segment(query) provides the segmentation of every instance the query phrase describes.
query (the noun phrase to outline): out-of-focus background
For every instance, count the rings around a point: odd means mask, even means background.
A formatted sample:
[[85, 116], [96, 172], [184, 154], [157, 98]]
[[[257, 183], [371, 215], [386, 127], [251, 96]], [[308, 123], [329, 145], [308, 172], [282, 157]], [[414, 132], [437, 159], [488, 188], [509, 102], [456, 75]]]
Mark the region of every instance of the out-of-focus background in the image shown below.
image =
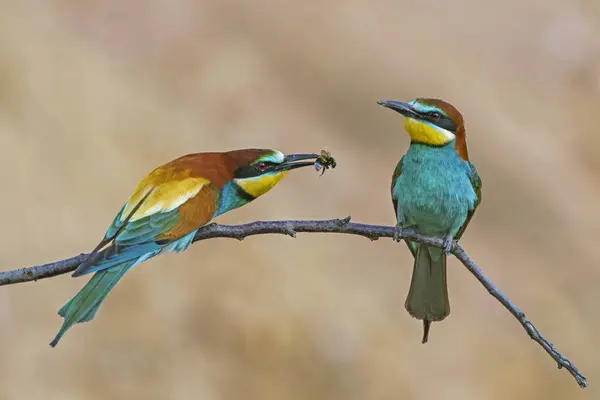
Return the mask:
[[461, 242], [481, 268], [588, 377], [592, 386], [584, 391], [527, 336], [517, 322], [455, 259], [450, 262], [449, 279], [452, 313], [446, 321], [433, 325], [429, 344], [421, 345], [421, 324], [408, 316], [403, 307], [411, 272], [411, 260], [404, 244], [337, 235], [260, 236], [241, 241], [218, 239], [195, 244], [187, 253], [156, 258], [131, 271], [115, 288], [93, 322], [74, 326], [55, 350], [47, 346], [62, 322], [55, 312], [87, 281], [66, 276], [0, 288], [0, 399], [278, 399], [578, 399], [599, 398], [600, 260], [600, 130], [600, 8], [597, 1], [419, 1], [415, 0], [290, 2], [225, 0], [219, 1], [16, 1], [0, 0], [0, 229], [2, 270], [45, 263], [92, 250], [140, 178], [155, 166], [189, 152], [272, 146], [286, 152], [332, 150], [339, 167], [320, 178], [311, 170], [296, 171], [264, 198], [219, 220], [228, 223], [265, 219], [353, 217], [355, 221], [393, 225], [389, 188], [392, 171], [409, 143], [400, 116], [375, 104], [378, 99], [408, 100], [420, 96], [442, 97], [456, 105], [466, 117], [470, 154], [484, 181], [484, 201]]

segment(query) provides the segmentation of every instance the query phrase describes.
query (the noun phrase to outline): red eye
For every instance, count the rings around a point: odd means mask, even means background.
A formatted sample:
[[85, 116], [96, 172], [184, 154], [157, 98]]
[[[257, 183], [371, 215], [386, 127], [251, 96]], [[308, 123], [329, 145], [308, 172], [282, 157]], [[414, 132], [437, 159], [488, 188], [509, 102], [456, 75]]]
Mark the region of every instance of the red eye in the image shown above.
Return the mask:
[[433, 112], [430, 114], [431, 116], [434, 120], [438, 120], [440, 118], [440, 114], [436, 112]]
[[260, 163], [256, 164], [256, 168], [261, 171], [264, 171], [266, 168], [266, 163], [262, 162], [258, 162]]

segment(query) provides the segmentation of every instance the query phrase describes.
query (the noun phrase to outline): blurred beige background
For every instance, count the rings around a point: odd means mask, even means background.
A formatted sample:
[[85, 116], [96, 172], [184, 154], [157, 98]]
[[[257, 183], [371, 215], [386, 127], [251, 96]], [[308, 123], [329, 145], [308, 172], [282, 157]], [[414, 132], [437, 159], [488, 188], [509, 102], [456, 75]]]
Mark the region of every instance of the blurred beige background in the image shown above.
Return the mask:
[[0, 1], [0, 6], [0, 229], [2, 270], [51, 262], [92, 249], [139, 179], [153, 167], [189, 152], [272, 146], [286, 152], [332, 150], [339, 167], [320, 178], [307, 169], [292, 174], [266, 197], [219, 220], [230, 223], [264, 219], [353, 217], [354, 221], [394, 224], [389, 188], [392, 171], [408, 144], [399, 116], [376, 105], [378, 99], [409, 100], [418, 96], [442, 97], [456, 105], [466, 116], [470, 154], [484, 181], [484, 200], [462, 242], [480, 267], [589, 378], [591, 387], [584, 391], [531, 340], [517, 323], [455, 259], [448, 272], [453, 314], [442, 323], [434, 324], [428, 345], [420, 345], [421, 327], [403, 308], [412, 265], [405, 245], [337, 235], [260, 236], [240, 242], [218, 239], [195, 244], [186, 254], [159, 257], [133, 270], [117, 286], [93, 322], [74, 327], [55, 350], [47, 346], [62, 323], [56, 312], [86, 281], [67, 276], [0, 288], [0, 399], [279, 399], [588, 399], [600, 397], [600, 352], [596, 338], [600, 325], [599, 213], [600, 191], [600, 7], [598, 1], [371, 1], [365, 0], [308, 2], [242, 1]]

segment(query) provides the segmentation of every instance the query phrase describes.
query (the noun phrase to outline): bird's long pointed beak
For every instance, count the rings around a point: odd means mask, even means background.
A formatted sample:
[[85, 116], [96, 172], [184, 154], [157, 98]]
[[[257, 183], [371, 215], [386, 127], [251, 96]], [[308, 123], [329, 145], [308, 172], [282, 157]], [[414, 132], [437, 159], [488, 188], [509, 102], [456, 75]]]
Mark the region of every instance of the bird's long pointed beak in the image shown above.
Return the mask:
[[[320, 156], [316, 154], [292, 154], [290, 155], [286, 155], [283, 163], [279, 165], [278, 170], [290, 170], [302, 167], [309, 166], [314, 166], [314, 161]], [[314, 160], [312, 161], [303, 161], [305, 160]]]
[[382, 106], [393, 110], [409, 118], [418, 118], [419, 115], [411, 108], [410, 104], [404, 102], [389, 100], [381, 100], [376, 103]]

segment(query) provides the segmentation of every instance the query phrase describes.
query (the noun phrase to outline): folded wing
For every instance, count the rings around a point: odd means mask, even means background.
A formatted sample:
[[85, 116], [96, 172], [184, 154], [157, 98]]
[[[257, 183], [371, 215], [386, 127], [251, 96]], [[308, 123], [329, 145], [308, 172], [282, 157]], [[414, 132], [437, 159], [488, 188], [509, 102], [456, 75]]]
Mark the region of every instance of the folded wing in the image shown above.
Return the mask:
[[140, 257], [140, 254], [157, 253], [170, 243], [186, 236], [211, 220], [218, 204], [219, 192], [207, 178], [190, 176], [186, 171], [165, 171], [157, 170], [148, 175], [139, 185], [115, 218], [107, 231], [103, 240], [81, 265], [74, 272], [73, 276], [78, 276], [106, 269], [121, 263]]

